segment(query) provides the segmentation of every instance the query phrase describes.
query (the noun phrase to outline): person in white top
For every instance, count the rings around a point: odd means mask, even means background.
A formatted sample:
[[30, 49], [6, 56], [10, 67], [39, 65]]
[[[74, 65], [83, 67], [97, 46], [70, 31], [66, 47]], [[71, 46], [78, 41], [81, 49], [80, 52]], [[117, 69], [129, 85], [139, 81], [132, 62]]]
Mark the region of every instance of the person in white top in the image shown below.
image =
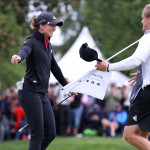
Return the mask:
[[148, 140], [148, 135], [150, 131], [150, 4], [149, 4], [144, 7], [144, 8], [141, 15], [142, 16], [142, 20], [141, 22], [143, 26], [143, 30], [145, 33], [140, 40], [137, 48], [133, 54], [133, 55], [119, 62], [115, 63], [109, 63], [105, 61], [99, 62], [97, 62], [96, 66], [97, 70], [106, 71], [116, 71], [129, 70], [134, 68], [138, 66], [138, 68], [137, 73], [136, 73], [132, 75], [136, 75], [130, 80], [134, 85], [130, 99], [130, 108], [128, 117], [125, 128], [124, 127], [124, 132], [123, 136], [126, 141], [140, 150], [150, 150], [150, 143]]

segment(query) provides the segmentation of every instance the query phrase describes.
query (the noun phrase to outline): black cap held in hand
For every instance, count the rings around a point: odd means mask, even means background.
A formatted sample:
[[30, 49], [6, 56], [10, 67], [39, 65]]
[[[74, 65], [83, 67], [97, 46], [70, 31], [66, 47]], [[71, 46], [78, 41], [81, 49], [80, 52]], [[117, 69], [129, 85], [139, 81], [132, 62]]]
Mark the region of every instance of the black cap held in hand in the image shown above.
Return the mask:
[[103, 61], [99, 59], [98, 60], [98, 55], [97, 51], [96, 51], [93, 49], [89, 48], [87, 43], [86, 43], [82, 44], [82, 46], [80, 48], [79, 53], [81, 58], [86, 61], [89, 62], [96, 60], [99, 61]]
[[46, 12], [41, 13], [39, 16], [38, 15], [36, 22], [38, 27], [39, 26], [42, 24], [45, 25], [43, 24], [47, 24], [61, 26], [63, 25], [63, 22], [62, 21], [58, 21], [52, 13]]

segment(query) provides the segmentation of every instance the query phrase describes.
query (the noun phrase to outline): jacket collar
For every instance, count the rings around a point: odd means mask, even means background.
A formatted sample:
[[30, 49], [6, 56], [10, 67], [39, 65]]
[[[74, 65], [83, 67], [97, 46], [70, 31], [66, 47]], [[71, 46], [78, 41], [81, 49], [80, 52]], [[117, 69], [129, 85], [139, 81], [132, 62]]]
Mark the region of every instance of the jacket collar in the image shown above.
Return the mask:
[[147, 32], [146, 30], [144, 34], [146, 34], [150, 33], [150, 30], [147, 30]]
[[[37, 39], [42, 41], [45, 42], [45, 38], [44, 34], [40, 33], [36, 28], [33, 32], [33, 36]], [[50, 40], [50, 36], [48, 39]]]

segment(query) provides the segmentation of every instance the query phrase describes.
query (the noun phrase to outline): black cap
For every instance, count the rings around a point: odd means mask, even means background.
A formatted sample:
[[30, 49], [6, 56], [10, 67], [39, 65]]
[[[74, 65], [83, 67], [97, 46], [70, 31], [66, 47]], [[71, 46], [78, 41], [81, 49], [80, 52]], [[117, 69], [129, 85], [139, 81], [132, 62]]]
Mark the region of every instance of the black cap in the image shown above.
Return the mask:
[[97, 51], [96, 51], [93, 49], [89, 48], [87, 43], [86, 43], [82, 44], [82, 46], [80, 48], [79, 53], [81, 58], [86, 61], [90, 62], [95, 60], [99, 61], [103, 61], [99, 59], [98, 60], [98, 55]]
[[42, 13], [38, 16], [36, 22], [38, 27], [39, 26], [42, 24], [45, 25], [43, 24], [47, 24], [61, 26], [63, 25], [63, 22], [62, 21], [58, 21], [53, 14], [48, 12], [43, 12], [45, 13]]

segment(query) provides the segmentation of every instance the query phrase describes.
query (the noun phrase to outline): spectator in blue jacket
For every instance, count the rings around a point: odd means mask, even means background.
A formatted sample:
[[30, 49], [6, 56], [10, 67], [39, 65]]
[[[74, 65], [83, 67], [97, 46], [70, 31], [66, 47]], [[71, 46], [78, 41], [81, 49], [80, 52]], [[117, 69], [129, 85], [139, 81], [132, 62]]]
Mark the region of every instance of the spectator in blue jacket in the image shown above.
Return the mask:
[[116, 109], [110, 112], [108, 116], [108, 119], [104, 118], [102, 120], [102, 124], [104, 128], [105, 128], [108, 135], [109, 136], [108, 130], [110, 129], [110, 135], [111, 137], [115, 137], [116, 135], [116, 131], [122, 131], [125, 125], [125, 123], [127, 119], [127, 112], [124, 110], [122, 110], [122, 107], [120, 103], [117, 103], [116, 105]]

